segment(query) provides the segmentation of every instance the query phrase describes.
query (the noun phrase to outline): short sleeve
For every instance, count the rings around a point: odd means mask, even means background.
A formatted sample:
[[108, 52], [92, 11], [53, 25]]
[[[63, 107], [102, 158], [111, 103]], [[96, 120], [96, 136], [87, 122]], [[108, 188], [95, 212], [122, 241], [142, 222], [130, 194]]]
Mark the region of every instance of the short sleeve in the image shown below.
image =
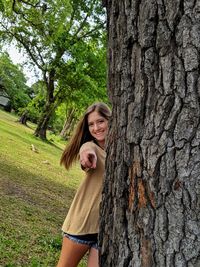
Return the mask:
[[81, 148], [80, 146], [79, 155], [82, 151], [87, 150], [91, 150], [95, 151], [96, 154], [96, 144], [94, 142], [90, 141], [91, 142], [87, 142], [83, 144], [82, 144]]

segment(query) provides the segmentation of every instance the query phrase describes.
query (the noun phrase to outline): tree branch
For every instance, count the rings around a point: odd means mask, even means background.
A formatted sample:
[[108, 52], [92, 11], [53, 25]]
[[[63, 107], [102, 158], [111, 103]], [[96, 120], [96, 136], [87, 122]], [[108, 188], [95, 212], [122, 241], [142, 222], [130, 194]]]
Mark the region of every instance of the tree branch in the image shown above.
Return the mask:
[[94, 2], [93, 0], [93, 3], [91, 3], [90, 9], [83, 20], [80, 24], [79, 28], [77, 30], [74, 35], [75, 39], [77, 37], [79, 33], [83, 28], [85, 24], [85, 23], [87, 20], [87, 19], [91, 14], [93, 10]]
[[[15, 14], [20, 15], [22, 16], [24, 20], [33, 26], [38, 28], [39, 25], [41, 30], [41, 26], [43, 26], [40, 22], [39, 24], [35, 23], [27, 18], [25, 13], [23, 11], [17, 10], [16, 3], [16, 1], [14, 0], [13, 1], [12, 9]], [[42, 8], [42, 15], [44, 11], [44, 7], [46, 12], [46, 8], [47, 10], [46, 4], [41, 5], [43, 6], [39, 6], [37, 5], [41, 2], [40, 1], [34, 5], [25, 1], [20, 1], [34, 8], [38, 7]], [[46, 32], [42, 31], [43, 34], [46, 34], [44, 33]]]
[[[39, 1], [35, 4], [33, 4], [28, 1], [28, 2], [24, 0], [21, 0], [19, 1], [27, 5], [35, 8], [37, 7], [41, 7], [43, 6], [39, 6], [40, 1]], [[13, 11], [17, 11], [15, 10], [16, 6], [16, 0], [13, 0], [13, 6], [12, 4], [13, 10]]]
[[104, 23], [99, 26], [98, 26], [95, 28], [94, 28], [91, 30], [87, 32], [81, 36], [78, 37], [78, 40], [83, 39], [91, 35], [91, 33], [95, 32], [96, 30], [101, 28], [104, 27], [105, 27], [106, 23], [105, 21]]
[[105, 7], [107, 6], [107, 0], [102, 0], [102, 6]]

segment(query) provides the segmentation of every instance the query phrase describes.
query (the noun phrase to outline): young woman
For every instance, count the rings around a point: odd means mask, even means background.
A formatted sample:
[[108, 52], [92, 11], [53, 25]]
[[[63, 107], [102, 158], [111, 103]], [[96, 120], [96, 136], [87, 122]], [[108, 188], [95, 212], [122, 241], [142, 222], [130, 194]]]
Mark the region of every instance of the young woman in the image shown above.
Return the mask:
[[99, 206], [101, 199], [102, 184], [103, 180], [106, 154], [105, 151], [105, 141], [108, 129], [108, 121], [111, 115], [109, 107], [105, 104], [100, 102], [92, 105], [88, 108], [79, 123], [70, 143], [66, 147], [61, 158], [61, 163], [68, 169], [71, 167], [72, 163], [79, 158], [82, 169], [85, 170], [85, 178], [78, 189], [65, 220], [62, 228], [63, 232], [63, 240], [61, 254], [57, 267], [76, 267], [85, 254], [89, 251], [87, 267], [98, 267], [98, 248], [97, 244], [98, 232], [99, 210]]

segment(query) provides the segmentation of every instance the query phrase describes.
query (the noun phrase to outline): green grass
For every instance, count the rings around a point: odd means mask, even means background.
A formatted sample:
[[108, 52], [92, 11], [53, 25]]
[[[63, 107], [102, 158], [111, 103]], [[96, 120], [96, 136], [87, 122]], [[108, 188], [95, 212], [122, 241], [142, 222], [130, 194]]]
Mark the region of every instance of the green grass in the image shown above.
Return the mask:
[[[46, 266], [55, 266], [58, 260], [61, 247], [62, 236], [61, 235], [61, 227], [77, 187], [84, 173], [76, 165], [68, 172], [59, 165], [60, 157], [65, 144], [57, 138], [51, 137], [51, 143], [42, 141], [33, 135], [33, 130], [35, 126], [30, 124], [28, 128], [17, 122], [17, 118], [13, 115], [0, 110], [0, 266], [10, 267], [27, 266], [33, 267]], [[37, 149], [38, 153], [34, 152], [31, 148], [32, 144]], [[84, 259], [79, 266], [86, 267]]]

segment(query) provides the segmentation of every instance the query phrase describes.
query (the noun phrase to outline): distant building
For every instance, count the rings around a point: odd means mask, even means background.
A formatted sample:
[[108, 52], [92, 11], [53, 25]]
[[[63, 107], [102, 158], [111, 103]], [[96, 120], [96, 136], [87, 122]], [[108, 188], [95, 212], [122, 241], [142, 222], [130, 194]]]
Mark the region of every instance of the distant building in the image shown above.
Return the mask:
[[3, 87], [2, 87], [0, 83], [0, 107], [3, 107], [6, 111], [10, 111], [11, 110], [10, 99], [8, 95], [5, 91]]

